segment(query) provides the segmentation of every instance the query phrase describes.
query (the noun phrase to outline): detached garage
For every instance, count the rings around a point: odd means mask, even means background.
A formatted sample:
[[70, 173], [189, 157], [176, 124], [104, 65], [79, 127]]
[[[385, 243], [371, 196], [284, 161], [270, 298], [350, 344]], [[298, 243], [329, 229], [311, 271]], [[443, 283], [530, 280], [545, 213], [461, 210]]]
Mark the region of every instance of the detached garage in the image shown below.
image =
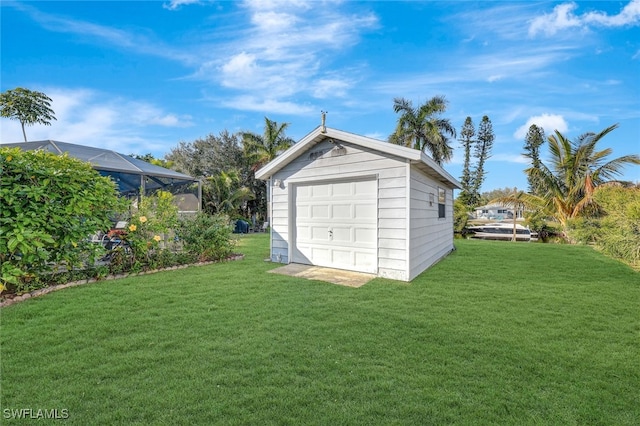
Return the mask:
[[298, 263], [365, 272], [392, 279], [409, 281], [453, 250], [453, 190], [461, 188], [459, 182], [425, 154], [420, 151], [333, 129], [320, 126], [274, 160], [256, 172], [256, 177], [268, 181], [271, 216], [271, 261], [283, 263]]

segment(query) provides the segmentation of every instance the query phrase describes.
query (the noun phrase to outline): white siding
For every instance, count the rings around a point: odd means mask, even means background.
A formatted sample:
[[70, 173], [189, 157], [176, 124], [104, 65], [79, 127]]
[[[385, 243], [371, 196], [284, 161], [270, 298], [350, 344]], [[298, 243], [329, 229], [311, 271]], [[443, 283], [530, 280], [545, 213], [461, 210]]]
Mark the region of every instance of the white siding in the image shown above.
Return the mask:
[[[293, 235], [290, 231], [296, 220], [291, 215], [294, 202], [291, 187], [313, 182], [355, 179], [369, 177], [377, 179], [378, 196], [377, 211], [377, 276], [399, 280], [410, 281], [453, 249], [453, 192], [450, 185], [443, 184], [414, 166], [410, 166], [407, 160], [347, 142], [341, 142], [343, 150], [327, 142], [321, 142], [298, 156], [271, 177], [282, 182], [280, 186], [272, 186], [272, 217], [271, 260], [286, 263], [291, 261]], [[445, 218], [438, 218], [438, 187], [446, 190]], [[429, 194], [433, 194], [433, 204], [429, 203]]]
[[[410, 183], [410, 226], [411, 230], [410, 253], [410, 267], [409, 280], [413, 279], [427, 268], [449, 253], [453, 248], [453, 190], [425, 175], [416, 169], [412, 167]], [[445, 218], [438, 218], [438, 187], [445, 189], [446, 197]], [[429, 194], [433, 194], [433, 203], [431, 203]]]
[[377, 176], [378, 186], [378, 262], [377, 269], [378, 275], [395, 279], [407, 280], [407, 238], [405, 230], [407, 217], [406, 202], [406, 172], [407, 168], [405, 160], [393, 157], [387, 158], [375, 151], [345, 142], [341, 142], [345, 150], [341, 152], [333, 145], [326, 142], [322, 142], [301, 155], [275, 174], [272, 179], [280, 179], [284, 183], [279, 187], [273, 187], [271, 257], [273, 261], [289, 262], [291, 236], [290, 231], [294, 219], [289, 217], [289, 206], [294, 202], [290, 193], [291, 185], [304, 182], [344, 179], [368, 176]]

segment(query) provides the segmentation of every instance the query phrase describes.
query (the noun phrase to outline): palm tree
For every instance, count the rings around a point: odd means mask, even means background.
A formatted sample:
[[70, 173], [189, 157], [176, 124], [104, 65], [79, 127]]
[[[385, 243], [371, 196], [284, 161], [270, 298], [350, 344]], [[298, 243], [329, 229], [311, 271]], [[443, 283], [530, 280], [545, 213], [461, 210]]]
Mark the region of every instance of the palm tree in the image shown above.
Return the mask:
[[249, 188], [240, 186], [240, 179], [237, 171], [229, 171], [227, 172], [221, 172], [217, 175], [207, 178], [203, 190], [206, 200], [205, 205], [211, 213], [224, 214], [232, 215], [238, 211], [242, 203], [255, 197]]
[[394, 98], [394, 112], [401, 114], [398, 120], [395, 132], [388, 138], [391, 143], [402, 145], [423, 151], [430, 155], [437, 164], [441, 164], [452, 159], [453, 149], [449, 143], [449, 136], [455, 138], [457, 132], [448, 119], [439, 118], [438, 115], [445, 112], [447, 103], [443, 96], [435, 96], [419, 107], [414, 109], [411, 101], [401, 98]]
[[293, 139], [286, 137], [285, 132], [290, 123], [282, 123], [280, 124], [265, 117], [265, 126], [264, 135], [260, 135], [250, 132], [245, 132], [241, 133], [243, 140], [244, 150], [245, 154], [252, 165], [254, 171], [275, 158], [278, 154], [292, 146], [295, 141]]
[[592, 197], [596, 187], [611, 181], [622, 173], [623, 167], [628, 164], [640, 164], [640, 156], [635, 154], [622, 156], [611, 160], [606, 159], [613, 151], [609, 148], [597, 151], [597, 144], [605, 136], [618, 127], [617, 123], [597, 133], [585, 133], [572, 142], [556, 130], [554, 135], [548, 137], [551, 160], [548, 166], [541, 162], [539, 166], [526, 169], [525, 173], [540, 185], [540, 202], [560, 223], [566, 234], [567, 222], [571, 219], [586, 215], [598, 213], [599, 207]]

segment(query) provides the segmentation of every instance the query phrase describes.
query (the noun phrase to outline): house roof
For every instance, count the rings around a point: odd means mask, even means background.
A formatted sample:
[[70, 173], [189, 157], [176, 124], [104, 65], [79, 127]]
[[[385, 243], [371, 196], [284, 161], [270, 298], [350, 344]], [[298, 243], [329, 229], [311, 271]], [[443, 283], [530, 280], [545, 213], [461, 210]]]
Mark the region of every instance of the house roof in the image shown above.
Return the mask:
[[273, 160], [254, 173], [256, 178], [265, 180], [269, 178], [307, 150], [326, 139], [333, 139], [367, 148], [408, 160], [437, 180], [454, 188], [461, 189], [461, 184], [432, 159], [423, 152], [418, 150], [339, 130], [326, 127], [319, 126]]
[[111, 150], [80, 145], [64, 142], [49, 140], [38, 141], [15, 143], [8, 143], [0, 145], [2, 147], [18, 147], [24, 150], [35, 150], [39, 149], [57, 154], [62, 154], [67, 153], [71, 157], [91, 163], [92, 167], [97, 170], [119, 172], [123, 172], [128, 174], [145, 175], [173, 179], [196, 181], [193, 177], [140, 160], [127, 155], [121, 154]]
[[121, 194], [137, 194], [142, 186], [146, 192], [162, 189], [178, 188], [199, 181], [193, 177], [128, 156], [111, 150], [80, 145], [50, 140], [1, 144], [0, 147], [16, 147], [25, 150], [41, 150], [60, 155], [67, 153], [70, 157], [87, 162], [102, 176], [109, 176], [116, 184]]

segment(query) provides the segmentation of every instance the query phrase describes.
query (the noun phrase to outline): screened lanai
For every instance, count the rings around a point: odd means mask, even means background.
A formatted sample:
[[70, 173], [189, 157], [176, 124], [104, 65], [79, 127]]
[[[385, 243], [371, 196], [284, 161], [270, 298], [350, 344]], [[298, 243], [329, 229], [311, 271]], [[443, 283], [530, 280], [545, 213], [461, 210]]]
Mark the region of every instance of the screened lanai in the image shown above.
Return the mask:
[[24, 150], [42, 150], [58, 154], [66, 153], [71, 157], [88, 162], [102, 175], [113, 179], [122, 195], [131, 198], [137, 198], [142, 190], [142, 194], [149, 195], [159, 190], [169, 191], [173, 194], [181, 212], [194, 212], [200, 210], [201, 202], [201, 185], [199, 180], [190, 176], [131, 157], [111, 150], [80, 145], [50, 140], [2, 144], [1, 147], [18, 147]]

